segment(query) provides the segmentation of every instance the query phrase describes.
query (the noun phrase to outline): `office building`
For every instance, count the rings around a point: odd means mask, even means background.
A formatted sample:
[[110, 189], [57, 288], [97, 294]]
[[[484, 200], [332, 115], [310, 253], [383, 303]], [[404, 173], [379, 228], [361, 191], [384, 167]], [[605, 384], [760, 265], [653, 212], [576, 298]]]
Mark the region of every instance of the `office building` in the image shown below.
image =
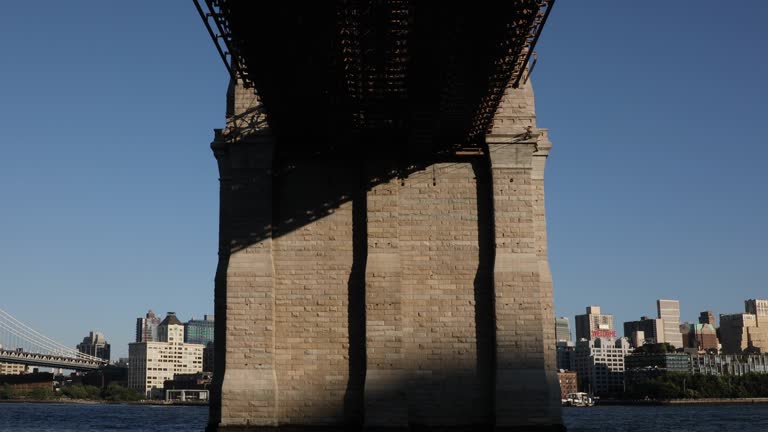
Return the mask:
[[91, 331], [76, 348], [80, 352], [91, 356], [98, 357], [106, 361], [110, 361], [110, 345], [106, 340], [102, 333]]
[[570, 324], [568, 317], [559, 317], [555, 319], [555, 324], [556, 342], [564, 342], [571, 341]]
[[184, 337], [186, 343], [201, 344], [205, 345], [214, 341], [214, 315], [204, 315], [204, 320], [196, 320], [193, 318], [184, 324]]
[[709, 310], [707, 311], [700, 312], [699, 320], [698, 320], [700, 324], [709, 324], [716, 328], [717, 327], [714, 313]]
[[631, 353], [625, 357], [625, 378], [628, 386], [644, 382], [650, 379], [656, 378], [669, 372], [676, 373], [689, 373], [690, 367], [690, 358], [688, 354], [680, 352], [667, 352], [665, 353]]
[[6, 363], [0, 362], [0, 375], [15, 375], [24, 374], [26, 371], [26, 365], [20, 364], [10, 363]]
[[128, 386], [149, 397], [161, 397], [164, 381], [173, 380], [176, 374], [189, 374], [203, 371], [203, 353], [204, 345], [198, 344], [188, 344], [184, 342], [184, 326], [173, 312], [169, 312], [165, 319], [157, 326], [158, 341], [148, 342], [138, 342], [129, 344]]
[[629, 336], [627, 336], [625, 331], [625, 337], [627, 337], [630, 342], [631, 347], [636, 348], [642, 346], [646, 344], [646, 339], [644, 331], [640, 330], [636, 330], [631, 332]]
[[717, 352], [719, 348], [719, 344], [716, 331], [713, 325], [709, 324], [700, 324], [684, 323], [680, 325], [680, 330], [683, 342], [682, 348], [691, 349], [697, 351], [713, 351]]
[[679, 327], [680, 325], [680, 310], [679, 301], [675, 300], [659, 299], [657, 302], [657, 306], [658, 318], [663, 319], [664, 338], [665, 342], [676, 348], [682, 348], [683, 344], [682, 338]]
[[768, 300], [754, 299], [745, 300], [745, 312], [756, 316], [756, 323], [758, 327], [768, 327]]
[[720, 314], [720, 338], [723, 353], [728, 354], [739, 354], [749, 347], [749, 342], [748, 329], [757, 326], [756, 316], [752, 314], [740, 313], [736, 314]]
[[574, 370], [575, 350], [575, 343], [572, 341], [560, 341], [556, 343], [556, 365], [557, 369], [570, 370]]
[[[654, 318], [644, 316], [638, 321], [634, 321], [624, 322], [624, 336], [630, 339], [632, 346], [636, 348], [645, 344], [665, 343], [664, 332], [664, 323], [662, 319]], [[642, 337], [637, 333], [641, 331]]]
[[591, 392], [597, 395], [604, 395], [617, 394], [623, 392], [624, 382], [624, 357], [630, 353], [631, 349], [629, 342], [626, 338], [615, 339], [607, 338], [595, 338], [590, 340], [581, 340], [576, 343], [574, 369], [578, 375], [580, 382], [579, 386], [582, 391]]
[[591, 340], [595, 338], [615, 338], [616, 334], [613, 325], [613, 315], [606, 314], [602, 314], [599, 306], [588, 306], [586, 309], [586, 314], [575, 316], [576, 332], [576, 340], [579, 341], [583, 339], [587, 340]]
[[720, 314], [720, 342], [722, 346], [722, 352], [725, 354], [739, 354], [745, 351], [752, 352], [761, 352], [768, 349], [768, 325], [759, 328], [757, 315], [749, 313], [740, 313], [738, 314]]
[[625, 361], [625, 371], [644, 369], [655, 369], [667, 372], [684, 373], [689, 373], [690, 357], [688, 354], [680, 352], [673, 352], [653, 353], [641, 352], [639, 353], [631, 353], [626, 356]]
[[153, 311], [150, 309], [144, 318], [137, 318], [136, 329], [136, 337], [135, 342], [149, 342], [158, 341], [157, 329], [161, 321], [161, 318], [156, 317]]

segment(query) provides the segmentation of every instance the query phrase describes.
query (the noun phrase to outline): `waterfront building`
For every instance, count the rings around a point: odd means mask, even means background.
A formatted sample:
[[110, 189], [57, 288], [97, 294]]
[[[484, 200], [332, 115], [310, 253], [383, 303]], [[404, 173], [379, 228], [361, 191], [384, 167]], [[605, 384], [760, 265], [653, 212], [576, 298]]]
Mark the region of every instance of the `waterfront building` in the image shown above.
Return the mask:
[[157, 330], [158, 327], [161, 322], [161, 319], [155, 316], [154, 312], [150, 309], [144, 318], [137, 318], [136, 329], [136, 337], [135, 342], [149, 342], [158, 341]]
[[631, 350], [629, 342], [626, 338], [595, 338], [590, 340], [581, 340], [576, 343], [574, 369], [578, 375], [580, 382], [579, 386], [582, 391], [593, 393], [597, 395], [617, 394], [623, 392], [624, 386], [624, 358]]
[[80, 352], [92, 356], [98, 357], [106, 361], [110, 361], [110, 346], [103, 334], [99, 332], [91, 331], [76, 348]]
[[716, 328], [717, 327], [714, 313], [710, 310], [706, 310], [708, 311], [704, 311], [700, 312], [700, 315], [698, 320], [700, 324], [709, 324]]
[[576, 371], [562, 370], [562, 369], [558, 371], [558, 380], [560, 385], [561, 393], [561, 399], [565, 399], [568, 394], [578, 392], [578, 379]]
[[191, 374], [177, 374], [173, 380], [168, 380], [164, 382], [164, 386], [165, 400], [190, 401], [205, 401], [209, 399], [209, 392], [212, 381], [212, 375], [209, 371]]
[[[29, 393], [37, 389], [45, 389], [52, 390], [54, 383], [54, 377], [53, 373], [43, 372], [35, 372], [31, 373], [4, 375], [0, 376], [0, 387], [6, 387], [13, 392], [19, 394]], [[1, 417], [4, 421], [6, 418]]]
[[676, 348], [683, 348], [683, 343], [679, 328], [680, 322], [680, 306], [678, 300], [658, 299], [657, 302], [657, 306], [658, 318], [663, 319], [663, 326], [664, 342], [668, 343]]
[[555, 319], [555, 326], [556, 342], [564, 342], [571, 341], [570, 323], [568, 317], [559, 317]]
[[683, 342], [682, 348], [693, 349], [697, 351], [718, 351], [719, 345], [716, 329], [710, 324], [700, 324], [684, 323], [680, 325], [680, 330]]
[[196, 320], [193, 318], [184, 324], [184, 337], [186, 343], [202, 344], [204, 345], [214, 341], [214, 315], [204, 315], [204, 320]]
[[749, 299], [745, 301], [745, 312], [756, 316], [756, 323], [758, 327], [768, 327], [768, 300], [760, 299]]
[[[634, 321], [624, 322], [623, 326], [624, 330], [624, 336], [630, 339], [632, 346], [636, 348], [645, 344], [653, 344], [666, 342], [664, 335], [664, 321], [661, 319], [642, 316], [639, 321]], [[636, 333], [641, 331], [642, 337]]]
[[740, 354], [746, 350], [752, 352], [759, 352], [768, 349], [768, 325], [759, 328], [756, 314], [746, 313], [740, 313], [738, 314], [720, 314], [720, 340], [722, 347], [722, 352], [726, 354]]
[[697, 374], [720, 375], [741, 375], [749, 373], [759, 373], [763, 374], [768, 373], [768, 353], [744, 355], [740, 354], [736, 355], [732, 354], [705, 354], [691, 354], [691, 373]]
[[644, 352], [640, 353], [631, 353], [625, 357], [625, 376], [627, 385], [636, 384], [659, 376], [669, 372], [686, 373], [690, 372], [690, 358], [688, 354], [679, 352], [653, 353]]
[[26, 365], [20, 364], [10, 363], [6, 363], [0, 362], [0, 375], [15, 375], [24, 374], [26, 371]]
[[602, 314], [599, 306], [588, 306], [585, 314], [575, 316], [576, 334], [576, 340], [579, 341], [583, 339], [590, 340], [596, 338], [615, 338], [616, 334], [613, 325], [613, 315], [607, 314]]
[[173, 312], [169, 312], [166, 318], [157, 327], [158, 342], [138, 342], [129, 344], [128, 386], [148, 397], [161, 397], [164, 381], [173, 380], [175, 375], [203, 372], [203, 353], [204, 345], [198, 344], [189, 344], [184, 342], [184, 326]]

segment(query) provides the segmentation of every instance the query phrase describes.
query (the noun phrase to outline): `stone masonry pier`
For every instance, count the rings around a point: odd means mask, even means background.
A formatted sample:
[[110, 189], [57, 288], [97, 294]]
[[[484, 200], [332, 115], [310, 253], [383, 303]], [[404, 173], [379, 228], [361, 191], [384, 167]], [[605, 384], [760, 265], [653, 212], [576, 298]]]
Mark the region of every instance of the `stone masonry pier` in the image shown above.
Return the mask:
[[260, 1], [194, 0], [231, 76], [224, 128], [217, 130], [212, 145], [220, 173], [220, 244], [215, 286], [216, 355], [208, 431], [270, 430], [459, 430], [538, 431], [563, 430], [555, 366], [552, 282], [547, 259], [543, 169], [551, 147], [546, 130], [537, 127], [533, 91], [528, 78], [535, 64], [533, 50], [554, 1], [550, 0], [513, 0], [483, 4], [464, 2], [431, 3], [402, 0]]
[[476, 152], [458, 152], [406, 165], [379, 155], [294, 160], [288, 168], [275, 166], [275, 140], [265, 122], [252, 117], [242, 124], [243, 117], [260, 113], [258, 97], [238, 85], [231, 88], [228, 128], [219, 132], [212, 145], [221, 174], [221, 242], [216, 284], [217, 343], [216, 376], [220, 390], [214, 395], [211, 430], [297, 426], [401, 429], [424, 427], [494, 428], [498, 430], [560, 430], [559, 389], [555, 373], [552, 283], [547, 260], [543, 178], [545, 162], [551, 146], [545, 129], [536, 127], [532, 89], [529, 85], [506, 90], [483, 148]]

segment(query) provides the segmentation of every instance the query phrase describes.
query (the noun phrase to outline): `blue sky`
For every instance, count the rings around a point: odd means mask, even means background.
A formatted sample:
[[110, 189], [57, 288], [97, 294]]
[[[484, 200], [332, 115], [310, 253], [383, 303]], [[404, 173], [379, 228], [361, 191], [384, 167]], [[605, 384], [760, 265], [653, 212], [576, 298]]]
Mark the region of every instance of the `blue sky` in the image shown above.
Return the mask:
[[[76, 2], [15, 2], [5, 6], [0, 38], [0, 144], [0, 307], [54, 339], [73, 346], [92, 329], [105, 332], [116, 355], [125, 355], [137, 317], [152, 307], [156, 312], [175, 311], [184, 319], [212, 312], [213, 277], [216, 263], [218, 175], [209, 146], [214, 128], [223, 126], [227, 74], [190, 0], [113, 2], [83, 0]], [[558, 1], [537, 48], [540, 60], [533, 75], [540, 126], [549, 128], [554, 146], [547, 170], [547, 212], [557, 314], [572, 317], [590, 304], [599, 304], [619, 322], [654, 313], [656, 297], [680, 299], [684, 319], [694, 320], [700, 310], [712, 309], [717, 313], [741, 311], [746, 298], [767, 297], [768, 265], [768, 205], [766, 198], [768, 146], [766, 128], [768, 3], [756, 0], [725, 8], [721, 2], [591, 1]]]

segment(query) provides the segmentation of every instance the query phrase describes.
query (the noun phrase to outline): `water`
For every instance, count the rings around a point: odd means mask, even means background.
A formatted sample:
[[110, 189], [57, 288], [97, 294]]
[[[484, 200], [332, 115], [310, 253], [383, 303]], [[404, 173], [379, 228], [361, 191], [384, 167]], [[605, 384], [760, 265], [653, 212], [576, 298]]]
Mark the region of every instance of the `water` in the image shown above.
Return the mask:
[[601, 431], [622, 432], [680, 432], [684, 431], [699, 432], [727, 432], [731, 431], [750, 432], [768, 432], [768, 405], [737, 405], [719, 406], [711, 405], [709, 406], [597, 406], [589, 408], [564, 408], [564, 418], [569, 432]]
[[207, 422], [208, 408], [204, 406], [157, 406], [147, 405], [63, 404], [51, 403], [39, 404], [17, 403], [0, 403], [0, 431], [5, 432], [92, 432], [99, 431], [150, 432], [165, 431], [172, 432], [203, 431]]
[[[34, 404], [21, 403], [0, 403], [0, 432], [84, 432], [107, 431], [139, 432], [150, 431], [202, 431], [207, 421], [208, 407], [118, 405]], [[729, 406], [665, 406], [661, 407], [637, 406], [600, 406], [589, 408], [564, 408], [564, 416], [569, 432], [600, 431], [621, 432], [625, 431], [640, 432], [726, 432], [730, 431], [751, 432], [768, 432], [768, 405], [733, 405]]]

